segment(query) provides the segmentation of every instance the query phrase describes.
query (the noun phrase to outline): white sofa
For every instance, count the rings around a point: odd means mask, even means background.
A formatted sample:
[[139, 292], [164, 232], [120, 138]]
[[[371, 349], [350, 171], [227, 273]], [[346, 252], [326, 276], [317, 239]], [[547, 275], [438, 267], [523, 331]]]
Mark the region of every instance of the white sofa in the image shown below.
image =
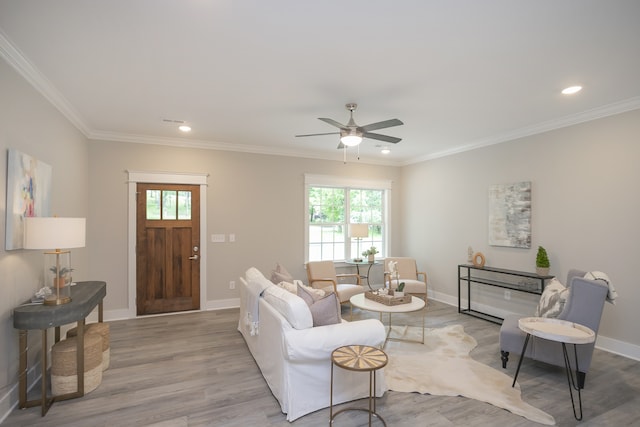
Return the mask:
[[[303, 299], [272, 283], [254, 268], [250, 268], [244, 278], [240, 278], [240, 317], [238, 327], [275, 398], [290, 421], [330, 405], [331, 352], [340, 346], [354, 344], [381, 346], [385, 339], [385, 328], [378, 319], [371, 319], [314, 327], [311, 312]], [[369, 387], [367, 374], [334, 368], [334, 405], [368, 396]], [[386, 390], [383, 370], [379, 370], [376, 380], [376, 396], [382, 396]]]

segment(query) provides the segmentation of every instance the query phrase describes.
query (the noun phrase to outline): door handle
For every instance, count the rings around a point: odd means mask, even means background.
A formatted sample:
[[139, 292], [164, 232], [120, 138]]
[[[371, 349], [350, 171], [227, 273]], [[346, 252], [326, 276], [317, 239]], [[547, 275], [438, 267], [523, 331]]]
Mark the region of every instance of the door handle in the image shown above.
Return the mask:
[[200, 257], [197, 254], [196, 255], [190, 256], [189, 259], [192, 260], [196, 260]]

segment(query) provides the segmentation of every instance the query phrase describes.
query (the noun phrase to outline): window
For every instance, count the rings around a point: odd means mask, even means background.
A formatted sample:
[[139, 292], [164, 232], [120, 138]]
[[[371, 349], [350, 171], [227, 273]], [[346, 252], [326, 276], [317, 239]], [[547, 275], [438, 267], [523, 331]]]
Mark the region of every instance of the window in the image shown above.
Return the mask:
[[[391, 185], [385, 182], [352, 181], [329, 177], [307, 175], [306, 180], [306, 205], [308, 214], [306, 220], [306, 237], [307, 261], [328, 260], [340, 261], [361, 257], [361, 252], [373, 246], [381, 253], [377, 256], [384, 256], [387, 245], [387, 204]], [[369, 231], [368, 237], [360, 239], [350, 238], [348, 231], [350, 223], [368, 223]]]

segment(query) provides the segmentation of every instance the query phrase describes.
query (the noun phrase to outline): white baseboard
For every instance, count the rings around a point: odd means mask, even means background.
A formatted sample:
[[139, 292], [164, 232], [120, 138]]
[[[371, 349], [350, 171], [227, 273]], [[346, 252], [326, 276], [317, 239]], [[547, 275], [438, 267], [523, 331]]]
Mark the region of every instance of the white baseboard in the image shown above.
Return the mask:
[[216, 300], [208, 301], [205, 310], [216, 310], [232, 308], [236, 308], [240, 307], [240, 298], [232, 298], [230, 299], [220, 300]]
[[[635, 360], [640, 361], [640, 346], [611, 338], [599, 334], [596, 341], [596, 348], [605, 351]], [[457, 308], [458, 304], [457, 296], [453, 296], [436, 292], [427, 295], [431, 298], [437, 301], [453, 306]], [[497, 309], [493, 307], [480, 304], [474, 305], [480, 311], [489, 312], [494, 315], [504, 318], [507, 314], [514, 314], [513, 312]], [[467, 301], [463, 299], [461, 303], [463, 307], [467, 305]]]

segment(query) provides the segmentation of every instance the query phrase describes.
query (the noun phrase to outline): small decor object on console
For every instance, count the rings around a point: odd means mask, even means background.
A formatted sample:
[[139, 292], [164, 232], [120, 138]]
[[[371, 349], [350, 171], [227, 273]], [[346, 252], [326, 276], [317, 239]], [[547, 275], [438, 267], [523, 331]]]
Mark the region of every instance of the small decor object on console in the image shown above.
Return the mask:
[[485, 267], [484, 266], [486, 261], [484, 255], [480, 252], [476, 252], [473, 257], [473, 263], [474, 267], [481, 268]]
[[546, 276], [549, 272], [550, 264], [547, 253], [544, 247], [539, 246], [536, 258], [536, 273], [540, 276]]

